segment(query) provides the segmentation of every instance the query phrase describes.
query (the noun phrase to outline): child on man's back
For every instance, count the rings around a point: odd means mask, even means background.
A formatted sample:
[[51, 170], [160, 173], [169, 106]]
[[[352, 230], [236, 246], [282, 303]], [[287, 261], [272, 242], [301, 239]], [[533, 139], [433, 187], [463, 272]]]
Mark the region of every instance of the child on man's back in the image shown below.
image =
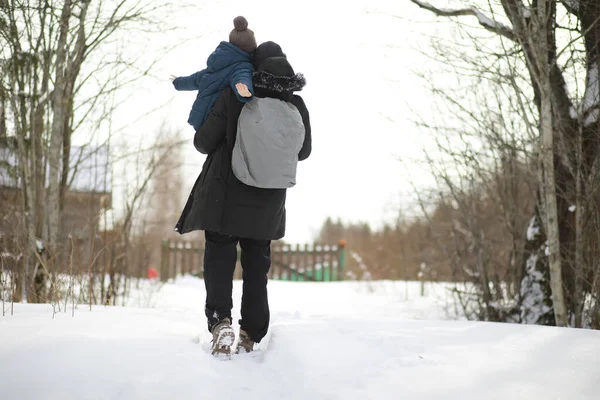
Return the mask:
[[223, 41], [209, 57], [207, 61], [207, 68], [185, 77], [170, 77], [176, 90], [197, 90], [198, 94], [190, 112], [188, 122], [197, 131], [203, 123], [222, 91], [229, 87], [233, 89], [240, 101], [245, 102], [249, 101], [253, 95], [252, 76], [253, 72], [252, 55], [257, 46], [253, 31], [248, 28], [248, 21], [244, 17], [240, 16], [234, 19], [234, 27], [229, 36], [229, 42]]

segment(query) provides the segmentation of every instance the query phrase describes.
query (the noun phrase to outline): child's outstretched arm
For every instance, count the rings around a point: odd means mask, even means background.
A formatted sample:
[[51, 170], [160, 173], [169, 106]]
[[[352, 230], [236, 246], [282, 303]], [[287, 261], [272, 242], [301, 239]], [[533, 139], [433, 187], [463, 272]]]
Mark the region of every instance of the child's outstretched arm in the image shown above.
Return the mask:
[[236, 94], [238, 100], [242, 102], [246, 102], [250, 100], [254, 94], [254, 91], [252, 83], [252, 68], [238, 68], [231, 73], [229, 77], [229, 83], [231, 87]]
[[205, 71], [206, 70], [202, 70], [195, 73], [189, 76], [183, 77], [178, 77], [172, 80], [174, 86], [176, 90], [183, 91], [188, 91], [199, 90], [199, 86], [200, 80]]

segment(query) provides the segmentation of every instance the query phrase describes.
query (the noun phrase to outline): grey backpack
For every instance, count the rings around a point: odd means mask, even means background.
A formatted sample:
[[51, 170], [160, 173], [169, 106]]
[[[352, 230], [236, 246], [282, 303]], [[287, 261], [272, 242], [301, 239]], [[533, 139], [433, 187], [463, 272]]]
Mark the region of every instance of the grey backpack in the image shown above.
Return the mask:
[[242, 182], [250, 186], [261, 188], [275, 189], [292, 188], [296, 183], [296, 173], [299, 153], [304, 142], [305, 130], [300, 113], [295, 106], [290, 103], [275, 98], [255, 98], [244, 105], [238, 120], [237, 135], [232, 156], [232, 168], [235, 176]]

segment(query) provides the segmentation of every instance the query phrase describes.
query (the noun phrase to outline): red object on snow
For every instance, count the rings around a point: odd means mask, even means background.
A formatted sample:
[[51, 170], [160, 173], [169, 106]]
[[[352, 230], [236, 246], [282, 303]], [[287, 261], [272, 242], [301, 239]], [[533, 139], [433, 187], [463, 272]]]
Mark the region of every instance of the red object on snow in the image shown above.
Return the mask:
[[147, 272], [148, 278], [148, 279], [152, 280], [153, 279], [157, 279], [158, 277], [158, 273], [156, 269], [152, 267], [150, 267]]

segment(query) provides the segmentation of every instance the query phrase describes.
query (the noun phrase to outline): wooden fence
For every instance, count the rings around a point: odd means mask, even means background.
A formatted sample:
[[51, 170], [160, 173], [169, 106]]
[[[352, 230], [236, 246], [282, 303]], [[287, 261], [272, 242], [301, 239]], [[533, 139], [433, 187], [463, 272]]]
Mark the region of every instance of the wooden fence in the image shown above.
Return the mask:
[[[345, 242], [341, 241], [338, 245], [316, 244], [299, 245], [293, 246], [272, 244], [271, 265], [269, 279], [295, 281], [339, 281], [344, 279], [345, 265]], [[175, 277], [188, 274], [203, 278], [203, 264], [204, 250], [202, 246], [190, 242], [176, 241], [162, 241], [160, 279], [166, 281]], [[238, 248], [238, 260], [234, 275], [234, 279], [241, 279], [242, 274], [240, 262], [240, 252]]]

